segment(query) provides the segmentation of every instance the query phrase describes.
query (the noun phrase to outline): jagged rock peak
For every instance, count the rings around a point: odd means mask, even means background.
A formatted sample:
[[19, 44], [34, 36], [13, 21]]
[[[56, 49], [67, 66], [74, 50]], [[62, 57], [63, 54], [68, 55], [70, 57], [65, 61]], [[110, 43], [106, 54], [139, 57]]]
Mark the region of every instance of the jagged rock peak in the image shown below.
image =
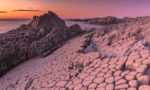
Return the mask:
[[48, 55], [50, 54], [64, 44], [65, 42], [66, 41], [80, 34], [82, 34], [82, 31], [79, 25], [74, 25], [68, 28], [67, 26], [66, 28], [65, 22], [58, 17], [57, 15], [52, 12], [49, 11], [49, 12], [43, 15], [39, 16], [34, 16], [32, 21], [27, 25], [22, 25], [21, 27], [11, 31], [11, 32], [0, 35], [0, 76], [8, 70], [24, 61], [28, 60], [34, 57], [41, 56], [43, 57]]
[[49, 28], [54, 27], [59, 27], [64, 28], [65, 26], [65, 22], [54, 13], [50, 11], [47, 12], [49, 13], [46, 13], [40, 16], [34, 16], [33, 19], [29, 24], [29, 27], [30, 25], [33, 29], [37, 29], [42, 27], [46, 28], [44, 27], [48, 28], [47, 27]]

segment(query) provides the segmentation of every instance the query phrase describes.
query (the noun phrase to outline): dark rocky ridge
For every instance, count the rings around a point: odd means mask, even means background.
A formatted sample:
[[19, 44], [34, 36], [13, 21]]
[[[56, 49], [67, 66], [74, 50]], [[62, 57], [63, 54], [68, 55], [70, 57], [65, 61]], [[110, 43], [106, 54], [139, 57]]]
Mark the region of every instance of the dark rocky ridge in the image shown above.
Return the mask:
[[105, 25], [112, 25], [116, 24], [125, 23], [135, 22], [139, 21], [139, 22], [144, 19], [149, 19], [150, 17], [149, 16], [141, 17], [131, 18], [129, 17], [119, 18], [111, 16], [107, 16], [107, 17], [98, 18], [94, 18], [82, 19], [69, 19], [70, 21], [81, 22], [85, 22], [91, 24]]
[[8, 70], [20, 63], [24, 61], [34, 57], [45, 53], [48, 52], [50, 52], [46, 54], [50, 54], [53, 51], [57, 49], [59, 47], [67, 40], [73, 37], [82, 33], [83, 32], [80, 27], [79, 25], [74, 25], [68, 28], [67, 26], [66, 28], [65, 22], [61, 19], [55, 14], [54, 13], [49, 11], [48, 13], [41, 16], [34, 16], [32, 21], [27, 25], [22, 25], [18, 28], [16, 29], [3, 34], [0, 34], [0, 76]]
[[70, 19], [70, 21], [81, 22], [85, 22], [90, 24], [94, 24], [107, 25], [117, 24], [125, 21], [123, 20], [115, 17], [109, 16], [101, 18], [96, 18], [82, 19]]

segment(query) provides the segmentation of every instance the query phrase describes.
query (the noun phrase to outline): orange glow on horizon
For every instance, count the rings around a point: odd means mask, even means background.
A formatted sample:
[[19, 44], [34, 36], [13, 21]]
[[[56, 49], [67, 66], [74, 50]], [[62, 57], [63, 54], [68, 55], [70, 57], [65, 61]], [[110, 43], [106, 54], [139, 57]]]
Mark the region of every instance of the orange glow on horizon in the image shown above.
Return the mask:
[[[100, 17], [111, 16], [122, 17], [126, 16], [130, 17], [143, 16], [150, 16], [150, 11], [149, 13], [150, 4], [149, 6], [150, 1], [143, 1], [137, 0], [139, 1], [129, 0], [124, 0], [126, 1], [118, 0], [114, 1], [112, 0], [108, 1], [102, 0], [0, 0], [0, 19], [16, 18], [29, 19], [36, 15], [38, 16], [48, 11], [49, 10], [54, 11], [54, 13], [55, 13], [62, 18], [89, 18]], [[26, 10], [24, 11], [14, 11], [16, 10]], [[3, 11], [9, 12], [7, 13], [3, 13]]]
[[37, 15], [38, 16], [44, 13], [42, 12], [11, 12], [10, 14], [8, 13], [1, 13], [0, 15], [0, 19], [30, 19], [34, 16]]

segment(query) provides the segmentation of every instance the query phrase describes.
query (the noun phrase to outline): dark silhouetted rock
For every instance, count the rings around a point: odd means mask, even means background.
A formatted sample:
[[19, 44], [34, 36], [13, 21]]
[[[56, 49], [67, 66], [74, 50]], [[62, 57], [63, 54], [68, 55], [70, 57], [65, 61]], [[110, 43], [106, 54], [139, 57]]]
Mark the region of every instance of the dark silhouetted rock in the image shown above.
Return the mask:
[[91, 24], [95, 24], [106, 25], [117, 24], [125, 21], [123, 19], [115, 18], [117, 17], [108, 16], [106, 17], [100, 18], [96, 18], [82, 19], [70, 19], [70, 21], [81, 22], [85, 22]]
[[81, 34], [79, 33], [83, 32], [81, 28], [78, 24], [75, 24], [69, 27], [70, 33], [72, 36], [76, 35], [77, 34]]
[[37, 56], [47, 53], [46, 55], [50, 54], [51, 53], [62, 45], [64, 42], [72, 37], [73, 37], [82, 33], [82, 31], [79, 25], [74, 25], [68, 28], [67, 26], [66, 28], [65, 22], [61, 19], [54, 13], [49, 11], [49, 12], [43, 15], [39, 16], [34, 16], [32, 21], [28, 24], [26, 25], [24, 24], [20, 26], [20, 27], [16, 29], [0, 35], [0, 75], [2, 75], [5, 71], [10, 69], [16, 65], [24, 61], [34, 57]]

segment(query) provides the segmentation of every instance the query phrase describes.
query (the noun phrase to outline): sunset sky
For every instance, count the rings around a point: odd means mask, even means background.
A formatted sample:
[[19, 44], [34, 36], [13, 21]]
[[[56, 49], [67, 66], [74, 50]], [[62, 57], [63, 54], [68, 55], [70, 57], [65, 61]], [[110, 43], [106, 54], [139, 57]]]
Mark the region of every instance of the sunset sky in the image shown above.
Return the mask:
[[54, 12], [58, 15], [63, 18], [85, 18], [100, 17], [111, 16], [122, 17], [126, 16], [130, 17], [143, 16], [150, 16], [150, 1], [148, 0], [0, 0], [0, 19], [9, 18], [32, 18], [32, 16], [42, 14], [50, 10]]

